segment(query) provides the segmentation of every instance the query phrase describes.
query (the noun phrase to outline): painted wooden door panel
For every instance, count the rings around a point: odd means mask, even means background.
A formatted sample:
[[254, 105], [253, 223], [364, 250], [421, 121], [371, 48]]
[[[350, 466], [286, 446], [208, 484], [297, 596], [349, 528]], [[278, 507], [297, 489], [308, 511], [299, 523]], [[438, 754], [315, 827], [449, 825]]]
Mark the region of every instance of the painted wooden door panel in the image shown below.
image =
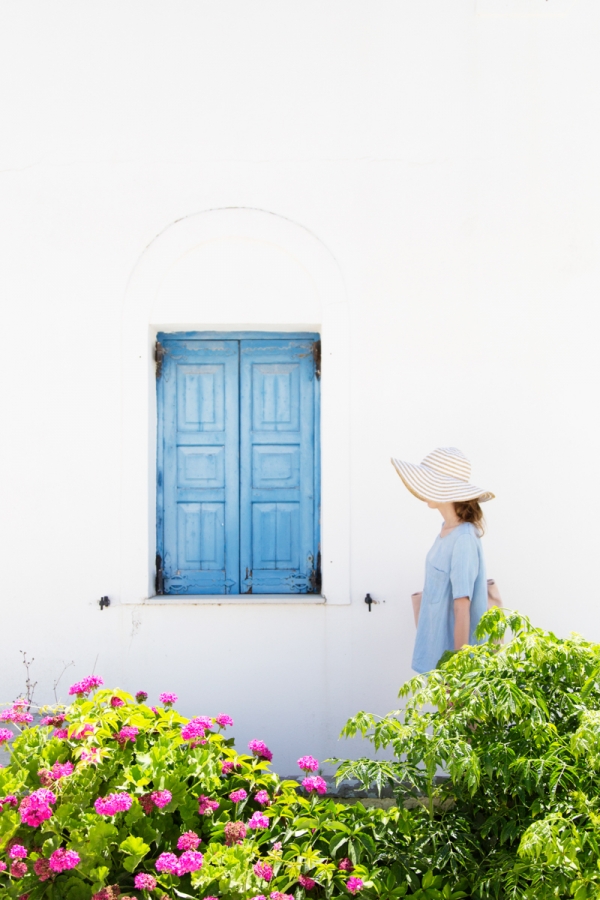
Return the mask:
[[304, 593], [312, 590], [311, 576], [316, 565], [315, 524], [315, 403], [313, 342], [309, 340], [241, 340], [240, 345], [240, 578], [242, 593]]
[[159, 487], [159, 554], [162, 540], [164, 587], [166, 594], [206, 594], [239, 593], [239, 345], [237, 341], [171, 340], [161, 336], [164, 353], [161, 377], [158, 384], [159, 470], [164, 474]]

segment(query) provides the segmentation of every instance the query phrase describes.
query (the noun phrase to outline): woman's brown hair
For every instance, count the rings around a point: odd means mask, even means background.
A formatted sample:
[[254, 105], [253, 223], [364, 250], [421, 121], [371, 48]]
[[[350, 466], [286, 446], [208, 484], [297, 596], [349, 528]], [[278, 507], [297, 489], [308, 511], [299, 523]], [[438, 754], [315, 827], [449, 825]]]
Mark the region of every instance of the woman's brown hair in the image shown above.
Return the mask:
[[460, 502], [454, 502], [454, 507], [457, 515], [461, 522], [468, 522], [473, 524], [481, 537], [484, 533], [485, 529], [485, 522], [482, 510], [477, 499]]

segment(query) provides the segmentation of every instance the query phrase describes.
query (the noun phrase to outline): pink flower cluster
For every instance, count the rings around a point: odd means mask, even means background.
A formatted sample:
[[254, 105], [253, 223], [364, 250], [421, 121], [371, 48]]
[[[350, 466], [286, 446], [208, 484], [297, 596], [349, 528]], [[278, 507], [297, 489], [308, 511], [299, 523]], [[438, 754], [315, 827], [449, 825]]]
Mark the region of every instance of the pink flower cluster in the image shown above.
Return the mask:
[[110, 700], [110, 704], [112, 708], [116, 708], [121, 707], [125, 705], [125, 702], [119, 697], [115, 695], [113, 695]]
[[41, 769], [37, 773], [43, 785], [47, 787], [51, 785], [54, 782], [72, 774], [74, 770], [74, 765], [68, 761], [65, 763], [55, 762], [51, 769]]
[[43, 717], [40, 721], [40, 726], [58, 726], [65, 722], [66, 715], [62, 713]]
[[23, 859], [28, 856], [28, 851], [23, 845], [19, 844], [13, 844], [9, 851], [9, 857], [12, 859], [16, 859], [20, 858]]
[[113, 793], [109, 794], [105, 797], [100, 797], [95, 801], [94, 806], [97, 814], [107, 816], [113, 816], [120, 812], [129, 810], [132, 804], [132, 798], [126, 791], [119, 793]]
[[240, 765], [231, 760], [224, 760], [221, 764], [221, 773], [224, 775], [229, 775], [233, 771], [236, 766], [238, 767]]
[[30, 724], [33, 720], [33, 715], [27, 711], [28, 707], [28, 701], [22, 698], [19, 698], [13, 702], [12, 706], [0, 713], [0, 721], [11, 722], [18, 724]]
[[10, 873], [13, 877], [17, 878], [21, 878], [26, 874], [28, 870], [27, 865], [24, 861], [17, 860], [12, 863], [10, 869]]
[[120, 746], [124, 746], [129, 741], [135, 743], [140, 730], [135, 726], [124, 726], [119, 732], [114, 734], [114, 739], [118, 742]]
[[140, 873], [135, 876], [134, 883], [136, 890], [147, 890], [152, 891], [156, 888], [157, 884], [156, 880], [153, 876], [144, 873]]
[[182, 834], [178, 840], [177, 848], [181, 850], [196, 850], [201, 842], [200, 838], [194, 831], [189, 831]]
[[52, 817], [53, 812], [50, 805], [56, 803], [56, 796], [52, 791], [45, 788], [40, 788], [23, 799], [19, 807], [19, 812], [22, 822], [33, 827], [38, 827], [44, 821]]
[[254, 799], [262, 806], [267, 806], [271, 804], [271, 800], [270, 800], [268, 792], [265, 790], [259, 790], [255, 795]]
[[349, 858], [346, 857], [341, 859], [338, 865], [338, 869], [342, 871], [346, 871], [350, 873], [354, 870], [354, 866]]
[[49, 859], [49, 867], [52, 871], [57, 873], [74, 868], [80, 863], [80, 857], [76, 851], [60, 848], [53, 852]]
[[223, 728], [227, 726], [233, 726], [234, 724], [233, 719], [229, 716], [225, 714], [220, 714], [215, 718], [215, 722], [218, 726]]
[[352, 894], [355, 895], [362, 890], [364, 885], [362, 879], [356, 877], [352, 877], [347, 880], [346, 885], [347, 890]]
[[83, 680], [72, 685], [69, 689], [69, 695], [85, 696], [90, 693], [95, 689], [103, 685], [103, 679], [98, 676], [91, 675], [85, 677]]
[[159, 701], [165, 706], [169, 707], [176, 703], [178, 698], [176, 694], [168, 692], [164, 692], [159, 695]]
[[230, 793], [229, 798], [233, 803], [237, 803], [241, 802], [247, 798], [247, 794], [246, 790], [242, 789], [238, 789]]
[[89, 735], [93, 734], [95, 731], [95, 725], [87, 723], [82, 726], [77, 728], [71, 733], [70, 738], [72, 740], [83, 740]]
[[0, 799], [0, 814], [2, 811], [4, 806], [10, 806], [15, 807], [18, 805], [18, 801], [15, 795], [7, 795]]
[[255, 864], [253, 868], [255, 875], [269, 883], [273, 879], [273, 869], [270, 865], [259, 860]]
[[64, 740], [68, 739], [68, 729], [55, 729], [52, 736], [53, 737], [60, 740]]
[[210, 799], [210, 798], [202, 794], [199, 799], [199, 814], [204, 815], [209, 815], [219, 807], [219, 803]]
[[225, 842], [226, 846], [231, 846], [242, 843], [246, 835], [247, 831], [246, 825], [240, 821], [226, 823], [224, 831], [225, 835]]
[[144, 691], [139, 691], [135, 694], [135, 698], [138, 703], [142, 703], [146, 701], [148, 697], [148, 693]]
[[91, 764], [98, 764], [100, 761], [100, 748], [96, 747], [91, 747], [88, 749], [83, 749], [81, 753], [81, 761]]
[[184, 741], [197, 741], [204, 738], [206, 730], [204, 726], [193, 720], [183, 726], [181, 730], [181, 736]]
[[178, 859], [174, 853], [162, 853], [156, 861], [155, 867], [158, 872], [165, 872], [176, 875], [180, 877], [188, 873], [195, 872], [202, 868], [203, 862], [203, 857], [200, 852], [193, 850], [185, 850]]
[[316, 886], [316, 881], [309, 877], [304, 875], [300, 875], [298, 879], [301, 886], [306, 890], [311, 890]]
[[325, 780], [319, 776], [310, 776], [302, 780], [302, 785], [308, 793], [316, 792], [321, 795], [326, 793], [327, 787]]
[[49, 864], [49, 860], [43, 857], [41, 857], [34, 862], [34, 871], [41, 882], [48, 880], [53, 874]]
[[252, 816], [248, 823], [248, 827], [253, 830], [261, 829], [265, 829], [269, 827], [269, 819], [262, 812], [256, 811]]
[[8, 741], [13, 738], [13, 732], [8, 729], [4, 728], [0, 728], [0, 744], [6, 743]]
[[270, 900], [294, 900], [293, 895], [289, 895], [278, 891], [270, 892]]
[[249, 742], [248, 747], [253, 754], [259, 758], [271, 761], [273, 757], [272, 753], [263, 741], [254, 739]]
[[297, 761], [298, 765], [303, 771], [308, 772], [313, 772], [318, 770], [319, 764], [318, 760], [311, 756], [307, 755], [302, 757]]
[[172, 799], [172, 795], [170, 791], [166, 790], [156, 791], [151, 794], [151, 800], [158, 808], [162, 808], [166, 806], [170, 803]]

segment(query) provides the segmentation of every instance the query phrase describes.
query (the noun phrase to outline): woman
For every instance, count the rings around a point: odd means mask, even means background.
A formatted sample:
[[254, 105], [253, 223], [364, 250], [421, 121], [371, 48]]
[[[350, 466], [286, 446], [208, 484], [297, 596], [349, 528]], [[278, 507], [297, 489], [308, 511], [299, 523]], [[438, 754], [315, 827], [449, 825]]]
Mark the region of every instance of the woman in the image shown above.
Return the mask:
[[474, 630], [487, 607], [487, 585], [485, 565], [480, 539], [483, 532], [483, 515], [479, 503], [492, 499], [494, 495], [470, 484], [471, 466], [469, 460], [457, 448], [440, 448], [430, 453], [419, 466], [392, 458], [392, 463], [408, 490], [434, 510], [438, 508], [445, 522], [426, 559], [426, 571], [412, 664], [413, 670], [423, 673], [434, 669], [445, 651], [459, 649], [466, 644], [475, 644]]

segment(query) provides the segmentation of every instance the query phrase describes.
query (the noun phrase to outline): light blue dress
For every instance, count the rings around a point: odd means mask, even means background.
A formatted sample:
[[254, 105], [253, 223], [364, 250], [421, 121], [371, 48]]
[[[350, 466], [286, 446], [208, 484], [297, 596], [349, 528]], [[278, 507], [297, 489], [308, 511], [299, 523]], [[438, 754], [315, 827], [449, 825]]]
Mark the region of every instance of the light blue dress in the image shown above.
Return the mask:
[[465, 596], [470, 598], [470, 644], [475, 644], [474, 631], [481, 617], [487, 610], [487, 579], [481, 542], [472, 523], [463, 523], [442, 538], [439, 534], [426, 558], [426, 573], [412, 664], [412, 668], [420, 674], [434, 669], [445, 651], [454, 649], [454, 600]]

